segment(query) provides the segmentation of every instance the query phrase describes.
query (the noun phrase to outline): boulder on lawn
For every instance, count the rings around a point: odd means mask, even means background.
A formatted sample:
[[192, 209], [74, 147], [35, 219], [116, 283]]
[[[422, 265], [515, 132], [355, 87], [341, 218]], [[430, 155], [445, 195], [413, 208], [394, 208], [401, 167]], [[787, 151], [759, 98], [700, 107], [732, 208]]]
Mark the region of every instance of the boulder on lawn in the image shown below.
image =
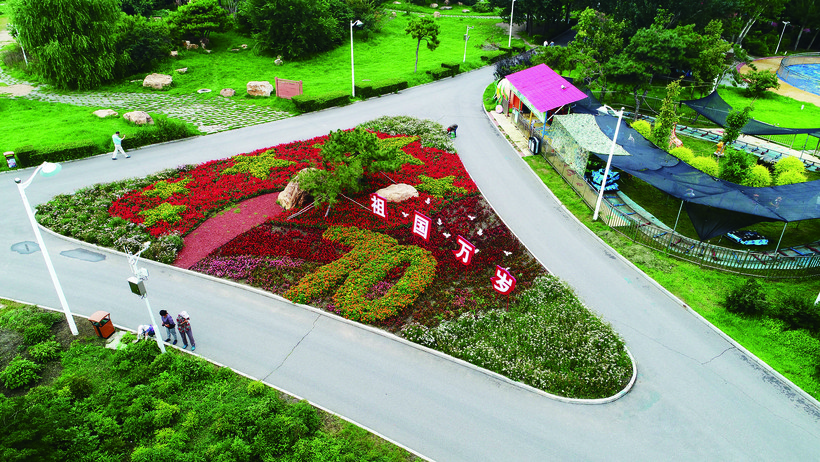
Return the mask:
[[436, 18], [440, 18], [441, 16], [440, 12], [437, 11], [433, 13], [433, 17]]
[[[282, 192], [278, 196], [277, 201], [282, 208], [286, 210], [297, 208], [302, 208], [310, 204], [314, 199], [308, 192], [301, 189], [298, 183], [298, 173], [288, 184]], [[301, 171], [311, 170], [314, 168], [306, 168]]]
[[220, 91], [220, 95], [224, 97], [231, 97], [235, 95], [235, 90], [230, 88], [225, 88]]
[[270, 82], [266, 81], [252, 81], [247, 83], [246, 90], [247, 88], [247, 94], [253, 96], [260, 96], [269, 97], [274, 87]]
[[178, 51], [174, 50], [173, 49], [170, 53], [170, 57], [175, 58], [179, 56], [178, 53]]
[[123, 118], [134, 123], [138, 125], [150, 124], [154, 124], [154, 122], [150, 115], [146, 112], [142, 111], [134, 111], [123, 114]]
[[177, 69], [175, 70], [177, 73], [184, 74], [187, 72], [188, 68], [186, 67], [184, 68]]
[[398, 203], [414, 197], [418, 197], [419, 195], [418, 191], [413, 186], [399, 182], [398, 184], [394, 184], [382, 189], [379, 189], [376, 193], [387, 201]]
[[145, 77], [143, 81], [143, 87], [147, 87], [158, 90], [162, 90], [163, 88], [172, 84], [173, 80], [171, 76], [169, 75], [153, 73]]
[[111, 116], [117, 116], [118, 114], [117, 112], [110, 109], [102, 109], [100, 110], [94, 111], [93, 114], [94, 115], [98, 117], [103, 118]]

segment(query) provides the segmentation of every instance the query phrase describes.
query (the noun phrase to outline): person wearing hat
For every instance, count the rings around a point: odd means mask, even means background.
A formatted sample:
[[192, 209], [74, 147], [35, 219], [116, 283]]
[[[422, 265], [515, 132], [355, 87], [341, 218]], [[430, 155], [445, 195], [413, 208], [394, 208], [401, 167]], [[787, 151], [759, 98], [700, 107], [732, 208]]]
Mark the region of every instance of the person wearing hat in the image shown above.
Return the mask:
[[190, 317], [186, 311], [181, 311], [178, 315], [176, 319], [177, 327], [182, 338], [183, 344], [183, 349], [186, 349], [188, 346], [188, 340], [190, 340], [191, 347], [191, 351], [194, 351], [196, 349], [194, 337], [193, 337], [190, 324]]
[[122, 141], [124, 137], [120, 137], [120, 133], [118, 130], [112, 137], [114, 144], [114, 151], [112, 155], [112, 160], [117, 160], [118, 153], [122, 153], [127, 159], [131, 157], [123, 150], [122, 145]]

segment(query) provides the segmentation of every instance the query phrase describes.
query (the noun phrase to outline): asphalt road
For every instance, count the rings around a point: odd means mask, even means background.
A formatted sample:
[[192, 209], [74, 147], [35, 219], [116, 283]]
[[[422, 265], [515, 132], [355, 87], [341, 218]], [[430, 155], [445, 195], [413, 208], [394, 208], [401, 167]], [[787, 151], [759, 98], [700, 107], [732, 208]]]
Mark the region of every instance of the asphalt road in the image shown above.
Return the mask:
[[[134, 151], [131, 158], [112, 162], [108, 155], [65, 164], [59, 176], [36, 179], [26, 192], [34, 204], [94, 183], [142, 175], [168, 167], [214, 159], [285, 142], [313, 137], [384, 115], [410, 115], [459, 125], [457, 148], [470, 174], [504, 221], [551, 272], [565, 279], [591, 308], [602, 315], [623, 336], [638, 365], [639, 377], [631, 392], [613, 403], [601, 405], [568, 404], [537, 394], [469, 366], [402, 342], [393, 337], [307, 308], [295, 306], [259, 292], [167, 266], [146, 263], [151, 275], [147, 283], [152, 308], [189, 311], [200, 355], [271, 384], [354, 421], [426, 457], [440, 461], [657, 460], [817, 460], [820, 447], [820, 407], [760, 365], [610, 249], [571, 217], [525, 166], [481, 110], [480, 96], [493, 71], [485, 69], [360, 103], [267, 124]], [[123, 256], [46, 235], [47, 246], [73, 311], [86, 316], [100, 309], [109, 310], [115, 323], [133, 328], [148, 321], [144, 302], [127, 290], [128, 264]], [[0, 296], [60, 308], [40, 253], [18, 253], [14, 244], [34, 240], [13, 178], [30, 172], [0, 173], [0, 256]]]

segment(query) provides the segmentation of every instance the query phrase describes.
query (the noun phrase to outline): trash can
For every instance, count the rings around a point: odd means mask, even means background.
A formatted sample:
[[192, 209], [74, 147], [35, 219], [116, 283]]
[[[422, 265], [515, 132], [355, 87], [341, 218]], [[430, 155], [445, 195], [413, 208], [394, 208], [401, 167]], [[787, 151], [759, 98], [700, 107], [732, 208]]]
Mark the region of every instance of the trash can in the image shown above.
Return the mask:
[[99, 337], [107, 339], [116, 331], [110, 319], [110, 313], [102, 311], [98, 311], [88, 318], [94, 327]]
[[5, 158], [8, 166], [11, 170], [17, 167], [17, 163], [13, 151], [9, 151], [4, 153]]

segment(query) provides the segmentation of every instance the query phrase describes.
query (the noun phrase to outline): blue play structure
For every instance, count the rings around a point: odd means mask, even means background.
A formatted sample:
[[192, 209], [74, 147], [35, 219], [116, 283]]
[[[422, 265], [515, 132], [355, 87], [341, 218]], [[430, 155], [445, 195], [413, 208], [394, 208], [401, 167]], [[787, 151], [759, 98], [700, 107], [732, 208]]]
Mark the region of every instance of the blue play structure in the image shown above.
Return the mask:
[[[612, 170], [608, 173], [605, 189], [605, 192], [613, 192], [619, 190], [617, 183], [620, 177], [620, 173]], [[599, 190], [601, 182], [603, 181], [604, 169], [598, 169], [587, 174], [587, 181], [597, 190]]]
[[745, 230], [743, 231], [733, 231], [726, 234], [726, 237], [735, 242], [749, 246], [763, 246], [768, 245], [769, 242], [767, 238], [756, 231]]

